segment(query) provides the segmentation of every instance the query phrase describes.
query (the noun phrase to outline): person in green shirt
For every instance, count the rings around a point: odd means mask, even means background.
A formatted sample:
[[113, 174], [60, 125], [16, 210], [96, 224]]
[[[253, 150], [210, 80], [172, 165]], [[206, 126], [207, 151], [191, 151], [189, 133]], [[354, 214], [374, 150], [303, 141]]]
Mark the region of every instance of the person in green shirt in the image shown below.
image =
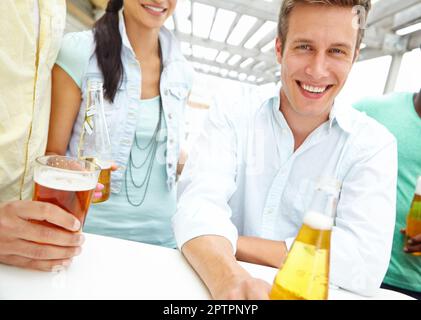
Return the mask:
[[381, 287], [401, 292], [421, 300], [421, 256], [414, 256], [409, 253], [421, 251], [421, 234], [412, 238], [412, 245], [405, 247], [404, 238], [406, 223], [406, 218], [414, 195], [417, 179], [421, 174], [421, 89], [419, 93], [393, 93], [377, 98], [366, 98], [356, 103], [354, 107], [380, 122], [396, 137], [398, 145], [398, 170], [396, 222], [391, 259], [388, 270]]

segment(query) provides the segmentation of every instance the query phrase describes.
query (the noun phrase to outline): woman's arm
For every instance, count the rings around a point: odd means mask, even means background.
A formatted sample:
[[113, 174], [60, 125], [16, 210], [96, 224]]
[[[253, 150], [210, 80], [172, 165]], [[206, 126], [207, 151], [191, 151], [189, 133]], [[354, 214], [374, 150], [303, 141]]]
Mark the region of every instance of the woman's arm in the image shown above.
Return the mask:
[[49, 130], [47, 148], [46, 153], [64, 155], [66, 152], [70, 139], [73, 126], [79, 111], [81, 100], [81, 92], [79, 88], [72, 78], [59, 66], [55, 65], [52, 71], [52, 90], [51, 109]]

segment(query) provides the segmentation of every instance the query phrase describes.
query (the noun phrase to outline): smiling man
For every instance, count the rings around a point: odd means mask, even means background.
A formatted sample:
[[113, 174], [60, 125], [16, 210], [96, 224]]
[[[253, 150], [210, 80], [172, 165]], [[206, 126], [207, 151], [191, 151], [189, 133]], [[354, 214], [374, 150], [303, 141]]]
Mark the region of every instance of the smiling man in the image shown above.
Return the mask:
[[334, 104], [335, 99], [345, 83], [353, 64], [357, 59], [363, 32], [357, 22], [364, 21], [371, 5], [369, 0], [285, 0], [280, 11], [276, 52], [277, 58], [282, 67], [281, 76], [282, 88], [256, 110], [247, 103], [254, 100], [247, 97], [231, 104], [226, 97], [214, 105], [204, 129], [190, 155], [179, 184], [180, 199], [173, 223], [178, 246], [208, 287], [214, 298], [254, 299], [267, 298], [271, 285], [262, 280], [253, 278], [237, 263], [236, 259], [276, 267], [281, 266], [302, 223], [304, 214], [317, 180], [323, 177], [335, 178], [341, 183], [341, 189], [331, 243], [330, 281], [335, 285], [365, 295], [372, 295], [380, 286], [388, 266], [394, 227], [397, 162], [396, 142], [392, 135], [382, 126], [350, 106]]

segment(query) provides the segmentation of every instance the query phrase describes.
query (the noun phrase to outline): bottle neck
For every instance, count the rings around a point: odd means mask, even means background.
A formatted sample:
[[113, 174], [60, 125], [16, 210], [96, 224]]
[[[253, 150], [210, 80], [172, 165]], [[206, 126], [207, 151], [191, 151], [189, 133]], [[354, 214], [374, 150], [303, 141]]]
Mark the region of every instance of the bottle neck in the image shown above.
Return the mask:
[[[111, 143], [104, 110], [103, 91], [102, 82], [94, 80], [88, 80], [87, 100], [86, 117], [84, 128], [86, 131], [87, 136], [94, 136], [91, 139], [91, 146], [87, 147], [88, 150], [84, 150], [86, 156], [93, 157], [103, 169], [108, 166], [108, 161], [111, 160]], [[103, 162], [107, 160], [107, 163]]]
[[88, 91], [88, 108], [90, 107], [94, 107], [97, 109], [101, 110], [103, 107], [103, 93], [102, 89], [91, 89], [91, 87]]
[[311, 200], [310, 204], [306, 209], [306, 214], [304, 219], [304, 223], [315, 229], [324, 230], [328, 230], [332, 229], [332, 228], [336, 214], [337, 204], [339, 196], [340, 187], [338, 182], [333, 179], [327, 179], [329, 180], [319, 181], [311, 196]]
[[334, 219], [336, 214], [336, 209], [338, 196], [336, 190], [331, 190], [319, 188], [314, 191], [312, 200], [310, 205], [307, 211], [317, 212], [329, 218]]
[[421, 176], [419, 177], [418, 178], [416, 186], [415, 195], [421, 196]]
[[88, 91], [102, 91], [103, 89], [103, 85], [101, 81], [93, 80], [89, 79], [91, 80], [88, 80]]
[[88, 102], [88, 109], [93, 107], [95, 108], [94, 112], [102, 112], [103, 104], [103, 86], [102, 82], [95, 79], [89, 79], [88, 82], [88, 88], [87, 93], [88, 99], [87, 104]]

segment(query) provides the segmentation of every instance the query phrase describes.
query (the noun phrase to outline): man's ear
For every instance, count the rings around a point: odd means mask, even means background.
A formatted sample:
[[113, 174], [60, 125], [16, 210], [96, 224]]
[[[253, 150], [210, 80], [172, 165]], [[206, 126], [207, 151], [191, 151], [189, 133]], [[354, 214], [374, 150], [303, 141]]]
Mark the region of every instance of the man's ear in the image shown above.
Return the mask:
[[279, 64], [281, 64], [282, 58], [282, 41], [278, 36], [276, 39], [275, 48], [277, 60]]
[[358, 48], [355, 50], [353, 62], [354, 63], [358, 60], [360, 52], [360, 49]]

